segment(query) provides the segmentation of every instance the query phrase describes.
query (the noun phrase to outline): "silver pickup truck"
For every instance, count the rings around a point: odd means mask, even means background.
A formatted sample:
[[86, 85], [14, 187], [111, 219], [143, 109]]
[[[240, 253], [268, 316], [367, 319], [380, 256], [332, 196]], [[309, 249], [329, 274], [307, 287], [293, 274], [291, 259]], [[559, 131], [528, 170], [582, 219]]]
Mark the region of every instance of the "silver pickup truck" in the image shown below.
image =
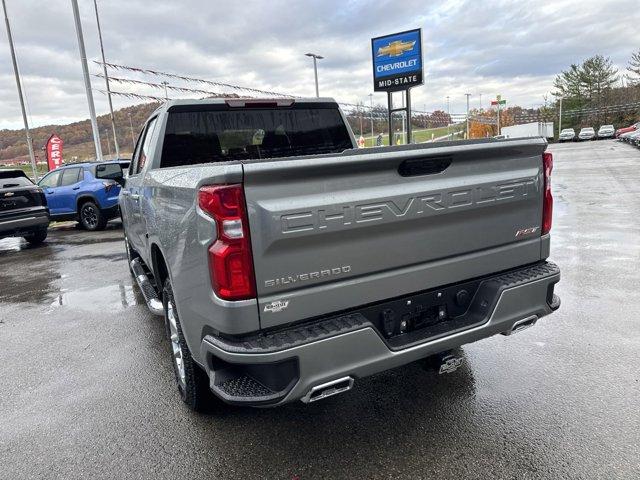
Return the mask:
[[168, 101], [150, 117], [140, 135], [120, 199], [129, 265], [152, 312], [165, 318], [178, 388], [184, 402], [195, 410], [205, 408], [215, 397], [236, 405], [273, 406], [296, 400], [311, 402], [351, 389], [357, 379], [428, 357], [442, 358], [441, 371], [455, 370], [460, 358], [445, 354], [462, 345], [500, 333], [509, 334], [528, 328], [561, 305], [553, 287], [560, 279], [559, 267], [545, 260], [549, 257], [552, 204], [550, 185], [552, 158], [544, 139], [480, 140], [359, 149], [342, 112], [332, 99], [263, 100], [212, 99]]

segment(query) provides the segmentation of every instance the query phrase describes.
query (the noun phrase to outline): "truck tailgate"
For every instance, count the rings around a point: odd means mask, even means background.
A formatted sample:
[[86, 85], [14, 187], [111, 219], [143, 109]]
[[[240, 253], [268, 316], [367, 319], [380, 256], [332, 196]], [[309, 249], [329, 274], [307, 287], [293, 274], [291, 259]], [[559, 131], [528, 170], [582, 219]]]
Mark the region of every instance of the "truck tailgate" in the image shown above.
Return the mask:
[[339, 155], [256, 162], [244, 164], [244, 181], [262, 329], [351, 308], [504, 270], [541, 260], [542, 176], [542, 155], [547, 143], [538, 138], [497, 142], [493, 141], [467, 142], [352, 151]]

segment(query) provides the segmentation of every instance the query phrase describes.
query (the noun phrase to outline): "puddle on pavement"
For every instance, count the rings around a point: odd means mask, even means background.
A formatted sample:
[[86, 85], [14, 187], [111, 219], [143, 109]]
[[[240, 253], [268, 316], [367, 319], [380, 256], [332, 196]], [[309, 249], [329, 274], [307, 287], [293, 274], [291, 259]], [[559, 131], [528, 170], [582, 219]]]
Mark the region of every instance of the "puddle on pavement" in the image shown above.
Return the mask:
[[98, 288], [69, 291], [64, 291], [58, 294], [50, 305], [54, 308], [67, 307], [84, 311], [96, 312], [97, 311], [107, 311], [115, 309], [122, 310], [140, 303], [137, 298], [132, 285], [117, 284]]

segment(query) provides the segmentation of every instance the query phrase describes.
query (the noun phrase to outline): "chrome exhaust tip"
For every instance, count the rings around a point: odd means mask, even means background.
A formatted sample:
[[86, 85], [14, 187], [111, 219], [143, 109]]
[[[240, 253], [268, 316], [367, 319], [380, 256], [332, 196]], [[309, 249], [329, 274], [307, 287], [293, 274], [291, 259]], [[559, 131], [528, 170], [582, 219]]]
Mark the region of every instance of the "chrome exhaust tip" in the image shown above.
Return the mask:
[[312, 387], [306, 395], [301, 400], [305, 403], [311, 403], [349, 390], [353, 387], [354, 381], [353, 377], [348, 376]]
[[533, 326], [537, 323], [538, 318], [536, 315], [532, 315], [532, 316], [516, 321], [510, 329], [502, 333], [502, 335], [508, 336], [522, 331]]

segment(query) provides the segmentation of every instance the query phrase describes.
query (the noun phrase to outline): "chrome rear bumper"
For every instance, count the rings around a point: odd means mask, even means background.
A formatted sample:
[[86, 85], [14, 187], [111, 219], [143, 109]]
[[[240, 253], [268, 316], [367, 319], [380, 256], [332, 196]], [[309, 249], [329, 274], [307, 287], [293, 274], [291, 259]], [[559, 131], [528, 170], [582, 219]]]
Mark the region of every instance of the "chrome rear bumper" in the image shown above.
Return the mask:
[[[559, 308], [560, 300], [553, 292], [553, 287], [560, 279], [560, 271], [554, 264], [544, 263], [545, 267], [533, 275], [530, 267], [507, 274], [494, 307], [482, 323], [473, 327], [398, 350], [392, 350], [383, 337], [367, 319], [352, 314], [321, 321], [306, 327], [264, 336], [248, 341], [229, 341], [213, 336], [205, 336], [201, 345], [201, 355], [208, 360], [205, 367], [210, 377], [212, 390], [229, 403], [256, 405], [276, 405], [300, 399], [309, 401], [318, 390], [331, 392], [331, 387], [336, 381], [342, 387], [338, 393], [349, 390], [353, 384], [343, 382], [344, 378], [357, 379], [396, 367], [500, 333], [511, 334], [532, 326], [542, 317]], [[219, 390], [230, 377], [230, 371], [240, 372], [250, 377], [257, 367], [263, 369], [270, 364], [281, 368], [288, 362], [286, 370], [292, 377], [280, 383], [282, 391], [274, 391], [259, 381], [246, 397], [230, 397], [224, 393], [220, 395]], [[251, 392], [264, 392], [265, 402], [260, 401], [260, 396]], [[331, 323], [337, 327], [331, 331]]]

